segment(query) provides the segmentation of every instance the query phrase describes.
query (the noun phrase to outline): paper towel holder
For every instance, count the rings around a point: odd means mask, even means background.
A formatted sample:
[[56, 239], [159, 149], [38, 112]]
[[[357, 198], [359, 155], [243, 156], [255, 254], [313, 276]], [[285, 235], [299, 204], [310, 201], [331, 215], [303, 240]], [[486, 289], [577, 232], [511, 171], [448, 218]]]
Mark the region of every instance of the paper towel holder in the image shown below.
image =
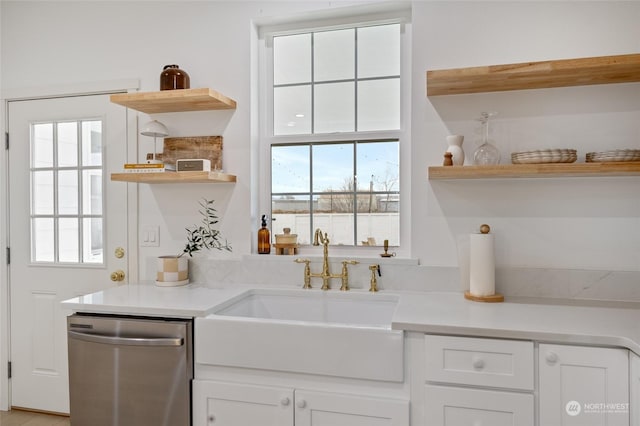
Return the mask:
[[[478, 302], [484, 302], [491, 303], [504, 302], [504, 297], [501, 293], [496, 293], [489, 295], [476, 295], [472, 294], [469, 290], [465, 290], [464, 295], [465, 299]], [[490, 226], [486, 224], [482, 224], [480, 227], [480, 234], [488, 234], [490, 231]]]

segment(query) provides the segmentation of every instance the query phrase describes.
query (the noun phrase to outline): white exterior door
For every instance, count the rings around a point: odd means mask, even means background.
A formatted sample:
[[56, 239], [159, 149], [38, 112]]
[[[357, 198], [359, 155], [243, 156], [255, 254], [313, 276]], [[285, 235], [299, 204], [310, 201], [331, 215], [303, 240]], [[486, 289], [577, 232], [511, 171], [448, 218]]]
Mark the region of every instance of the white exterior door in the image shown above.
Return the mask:
[[543, 344], [539, 345], [539, 383], [540, 425], [575, 426], [629, 426], [629, 364], [628, 351], [624, 349], [608, 348], [598, 348]]
[[65, 318], [70, 312], [62, 309], [59, 302], [72, 297], [125, 283], [127, 278], [117, 283], [110, 280], [111, 273], [117, 270], [127, 272], [128, 252], [121, 257], [115, 257], [116, 247], [127, 248], [127, 197], [125, 184], [109, 183], [109, 172], [118, 171], [126, 160], [127, 110], [109, 102], [108, 94], [8, 102], [10, 144], [9, 153], [9, 182], [10, 312], [10, 360], [12, 364], [11, 406], [65, 413], [69, 411], [66, 327]]

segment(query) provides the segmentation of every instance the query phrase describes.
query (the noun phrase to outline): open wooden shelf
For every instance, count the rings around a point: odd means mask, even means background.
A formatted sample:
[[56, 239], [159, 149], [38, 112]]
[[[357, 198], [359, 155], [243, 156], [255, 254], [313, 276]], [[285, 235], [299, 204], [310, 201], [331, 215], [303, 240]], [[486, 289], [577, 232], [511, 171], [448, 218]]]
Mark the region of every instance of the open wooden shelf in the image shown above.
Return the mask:
[[640, 176], [640, 162], [613, 162], [609, 163], [558, 163], [536, 164], [504, 164], [493, 166], [432, 166], [428, 168], [428, 176], [430, 180], [488, 179], [497, 178], [539, 178], [562, 177], [575, 177]]
[[236, 175], [213, 172], [165, 172], [161, 173], [111, 173], [111, 181], [117, 181], [139, 183], [157, 184], [166, 183], [236, 183]]
[[640, 82], [640, 54], [621, 55], [545, 61], [437, 70], [427, 71], [427, 96], [445, 95], [517, 90], [604, 84], [635, 82]]
[[209, 88], [200, 88], [198, 89], [187, 89], [167, 90], [155, 92], [142, 92], [122, 94], [113, 94], [110, 98], [111, 102], [149, 114], [172, 112], [179, 112], [212, 110], [235, 109], [237, 105], [235, 101]]

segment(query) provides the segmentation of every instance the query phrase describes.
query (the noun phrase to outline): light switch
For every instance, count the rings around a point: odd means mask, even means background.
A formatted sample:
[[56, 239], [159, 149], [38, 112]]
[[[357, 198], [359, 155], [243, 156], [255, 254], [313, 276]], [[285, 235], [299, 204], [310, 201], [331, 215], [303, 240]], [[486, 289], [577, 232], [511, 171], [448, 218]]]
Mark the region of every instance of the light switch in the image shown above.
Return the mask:
[[160, 245], [159, 236], [159, 226], [149, 225], [143, 225], [140, 230], [140, 246], [147, 247], [157, 247]]

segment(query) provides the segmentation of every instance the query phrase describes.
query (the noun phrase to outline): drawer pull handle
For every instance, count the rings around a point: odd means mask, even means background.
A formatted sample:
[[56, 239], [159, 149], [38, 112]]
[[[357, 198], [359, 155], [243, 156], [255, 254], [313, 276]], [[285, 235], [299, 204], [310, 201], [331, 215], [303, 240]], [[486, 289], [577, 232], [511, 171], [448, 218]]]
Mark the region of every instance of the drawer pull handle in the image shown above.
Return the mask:
[[281, 399], [281, 405], [286, 406], [288, 406], [290, 402], [290, 399], [287, 397], [285, 397]]
[[549, 353], [548, 351], [545, 357], [547, 363], [551, 364], [555, 364], [558, 360], [558, 355], [555, 353], [550, 351]]
[[485, 364], [484, 360], [480, 358], [476, 358], [474, 357], [472, 361], [472, 364], [474, 368], [479, 370], [484, 368]]

